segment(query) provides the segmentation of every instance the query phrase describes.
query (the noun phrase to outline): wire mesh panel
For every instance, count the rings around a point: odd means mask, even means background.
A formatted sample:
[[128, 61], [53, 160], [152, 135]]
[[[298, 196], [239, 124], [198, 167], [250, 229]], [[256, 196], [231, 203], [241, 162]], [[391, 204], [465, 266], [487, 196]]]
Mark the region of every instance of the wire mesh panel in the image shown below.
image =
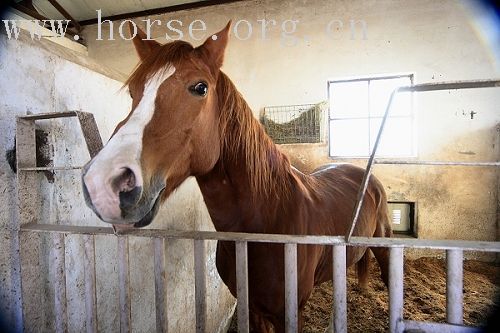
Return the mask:
[[261, 120], [267, 133], [273, 140], [276, 144], [297, 143], [316, 143], [321, 142], [321, 122], [323, 109], [323, 103], [317, 104], [310, 104], [283, 106], [279, 106], [265, 107]]

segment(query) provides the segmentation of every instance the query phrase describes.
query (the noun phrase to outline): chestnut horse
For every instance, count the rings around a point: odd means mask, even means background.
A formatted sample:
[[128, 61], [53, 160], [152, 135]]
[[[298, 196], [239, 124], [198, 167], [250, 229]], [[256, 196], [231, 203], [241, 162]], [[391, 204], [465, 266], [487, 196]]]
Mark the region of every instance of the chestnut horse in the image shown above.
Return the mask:
[[[306, 175], [292, 167], [288, 159], [269, 138], [232, 82], [221, 70], [230, 28], [229, 23], [225, 29], [207, 39], [201, 46], [195, 48], [186, 42], [176, 41], [162, 45], [148, 39], [140, 29], [133, 41], [141, 62], [127, 82], [132, 99], [132, 110], [126, 118], [118, 124], [112, 137], [103, 149], [84, 168], [82, 178], [86, 202], [102, 220], [118, 227], [140, 227], [148, 225], [153, 219], [160, 203], [190, 176], [196, 177], [212, 220], [217, 231], [307, 235], [344, 235], [349, 224], [364, 170], [348, 164], [325, 166], [313, 173]], [[249, 243], [248, 251], [249, 305], [253, 332], [284, 332], [284, 250], [282, 244]], [[302, 326], [301, 314], [314, 286], [332, 278], [332, 246], [298, 246], [298, 284], [299, 330]], [[354, 235], [362, 236], [391, 237], [387, 213], [386, 195], [380, 182], [372, 176]], [[216, 263], [219, 275], [232, 293], [236, 297], [235, 247], [233, 242], [218, 242]], [[361, 283], [366, 283], [368, 256], [367, 248], [349, 247], [347, 251], [347, 266], [358, 262], [358, 276]], [[382, 248], [371, 248], [381, 268], [383, 281], [387, 284], [388, 266], [388, 251]]]

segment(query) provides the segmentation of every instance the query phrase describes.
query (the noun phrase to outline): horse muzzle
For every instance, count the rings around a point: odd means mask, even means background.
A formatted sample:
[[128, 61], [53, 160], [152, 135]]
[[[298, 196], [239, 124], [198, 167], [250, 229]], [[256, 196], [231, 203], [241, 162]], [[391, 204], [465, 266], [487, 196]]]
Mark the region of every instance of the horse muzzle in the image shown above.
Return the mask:
[[86, 203], [96, 214], [102, 221], [118, 225], [128, 225], [136, 227], [142, 227], [150, 224], [157, 212], [159, 207], [160, 197], [165, 185], [163, 181], [154, 181], [149, 184], [148, 188], [144, 190], [140, 167], [136, 165], [124, 166], [124, 165], [114, 168], [109, 168], [97, 171], [90, 161], [83, 169], [82, 176], [82, 182], [83, 192]]

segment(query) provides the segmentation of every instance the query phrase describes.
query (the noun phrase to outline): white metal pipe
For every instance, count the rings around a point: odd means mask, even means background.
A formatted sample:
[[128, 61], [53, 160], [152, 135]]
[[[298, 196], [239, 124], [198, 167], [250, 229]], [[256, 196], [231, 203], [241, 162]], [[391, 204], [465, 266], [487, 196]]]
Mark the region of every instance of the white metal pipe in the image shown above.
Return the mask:
[[95, 255], [95, 243], [94, 236], [90, 235], [83, 235], [84, 247], [84, 272], [85, 294], [86, 322], [86, 333], [92, 333], [97, 332], [97, 321], [96, 298], [96, 278]]
[[453, 324], [429, 322], [418, 321], [404, 320], [404, 327], [405, 331], [422, 332], [428, 332], [451, 333], [480, 333], [485, 332], [483, 328], [458, 325]]
[[130, 291], [129, 268], [128, 243], [128, 237], [119, 236], [118, 239], [118, 262], [119, 284], [119, 292], [120, 314], [120, 332], [122, 333], [131, 332], [131, 324]]
[[346, 293], [347, 295], [346, 286], [346, 245], [337, 245], [333, 247], [333, 312], [334, 316], [333, 323], [333, 332], [338, 333], [347, 333], [347, 312]]
[[52, 273], [54, 281], [55, 323], [55, 332], [67, 332], [67, 311], [66, 288], [65, 261], [65, 238], [63, 234], [54, 234], [52, 237], [53, 245], [50, 252], [52, 264]]
[[285, 279], [285, 327], [287, 333], [294, 333], [298, 331], [298, 308], [297, 285], [297, 244], [293, 243], [287, 243], [284, 245]]
[[206, 331], [206, 274], [205, 251], [205, 241], [197, 239], [194, 242], [194, 257], [195, 277], [195, 281], [196, 325], [196, 333], [202, 333]]
[[155, 287], [155, 295], [156, 317], [156, 331], [162, 333], [166, 333], [168, 330], [167, 303], [166, 275], [165, 264], [165, 246], [164, 239], [160, 238], [154, 238], [154, 265]]
[[414, 165], [437, 166], [465, 166], [488, 167], [496, 167], [500, 166], [500, 162], [479, 162], [449, 161], [435, 161], [403, 160], [375, 160], [374, 163], [384, 165]]
[[248, 292], [248, 273], [247, 242], [243, 241], [236, 241], [236, 271], [237, 293], [237, 307], [238, 329], [238, 333], [249, 333], [249, 315]]
[[447, 323], [456, 324], [460, 325], [463, 324], [463, 250], [446, 250], [447, 272], [446, 288], [447, 312]]
[[394, 247], [390, 248], [389, 269], [389, 331], [392, 333], [400, 333], [402, 327], [401, 323], [403, 319], [403, 307], [404, 303], [403, 296], [403, 255], [404, 251], [403, 247]]
[[[267, 234], [232, 232], [198, 231], [180, 231], [153, 229], [132, 229], [125, 231], [120, 231], [119, 235], [128, 236], [152, 238], [156, 237], [170, 239], [196, 239], [230, 241], [240, 241], [274, 243], [289, 243], [304, 244], [333, 245], [346, 244], [344, 236], [326, 236]], [[350, 246], [374, 247], [406, 247], [428, 249], [461, 249], [467, 251], [496, 252], [500, 252], [500, 242], [492, 241], [435, 240], [403, 238], [371, 237], [364, 237], [352, 236], [349, 243]], [[103, 227], [58, 225], [48, 224], [38, 224], [29, 224], [21, 226], [21, 230], [25, 232], [38, 232], [42, 233], [53, 232], [68, 234], [116, 235], [111, 228]]]

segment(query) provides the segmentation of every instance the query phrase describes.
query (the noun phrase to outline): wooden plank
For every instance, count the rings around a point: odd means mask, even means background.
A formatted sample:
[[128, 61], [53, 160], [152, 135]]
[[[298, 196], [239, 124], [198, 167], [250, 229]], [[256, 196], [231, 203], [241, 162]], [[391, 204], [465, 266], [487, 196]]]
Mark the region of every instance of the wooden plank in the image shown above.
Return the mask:
[[52, 234], [52, 246], [50, 250], [51, 272], [54, 283], [54, 303], [55, 331], [58, 333], [64, 333], [68, 331], [67, 314], [66, 285], [65, 262], [65, 234]]
[[237, 296], [237, 309], [238, 329], [238, 333], [249, 333], [249, 315], [248, 282], [248, 273], [247, 242], [243, 241], [237, 241], [236, 244], [236, 262]]
[[[146, 10], [129, 13], [120, 14], [108, 16], [101, 18], [101, 21], [108, 20], [113, 21], [117, 21], [121, 20], [134, 18], [138, 17], [158, 15], [168, 13], [177, 12], [179, 11], [205, 7], [242, 1], [243, 0], [204, 0], [178, 4], [165, 7], [157, 8], [146, 9]], [[98, 22], [96, 18], [85, 20], [79, 22], [81, 26], [97, 24]]]
[[97, 332], [97, 315], [96, 282], [95, 252], [95, 240], [93, 235], [83, 235], [84, 247], [84, 271], [85, 293], [86, 322], [86, 333], [92, 333]]
[[156, 331], [159, 333], [166, 333], [168, 330], [167, 301], [166, 269], [165, 268], [165, 240], [161, 238], [154, 238], [154, 256], [155, 294], [156, 316]]
[[120, 333], [127, 333], [131, 331], [131, 312], [129, 270], [128, 241], [128, 237], [122, 236], [118, 238], [118, 260], [119, 282], [119, 292], [120, 314]]
[[45, 310], [43, 306], [44, 302], [43, 293], [44, 288], [43, 281], [40, 277], [42, 274], [40, 260], [40, 251], [41, 235], [32, 233], [19, 232], [21, 279], [21, 296], [23, 316], [23, 332], [38, 332], [44, 328], [44, 324]]
[[285, 267], [285, 328], [287, 333], [296, 333], [298, 330], [298, 308], [297, 285], [297, 244], [292, 243], [288, 243], [284, 245]]
[[[486, 241], [439, 240], [412, 239], [406, 238], [387, 238], [351, 237], [351, 241], [347, 243], [342, 236], [320, 236], [298, 235], [264, 234], [224, 232], [202, 231], [180, 231], [149, 229], [130, 229], [132, 230], [120, 231], [118, 235], [127, 235], [137, 237], [176, 239], [239, 241], [277, 243], [313, 244], [324, 245], [335, 245], [346, 244], [351, 246], [388, 247], [401, 247], [431, 249], [461, 249], [465, 251], [500, 252], [500, 242]], [[106, 235], [114, 235], [112, 228], [104, 227], [77, 226], [61, 225], [36, 224], [29, 224], [22, 227], [22, 231], [43, 232], [55, 232], [79, 234]]]
[[196, 239], [194, 242], [194, 257], [195, 279], [195, 296], [196, 318], [196, 333], [204, 333], [206, 330], [206, 317], [207, 313], [206, 304], [206, 274], [205, 251], [205, 241]]

